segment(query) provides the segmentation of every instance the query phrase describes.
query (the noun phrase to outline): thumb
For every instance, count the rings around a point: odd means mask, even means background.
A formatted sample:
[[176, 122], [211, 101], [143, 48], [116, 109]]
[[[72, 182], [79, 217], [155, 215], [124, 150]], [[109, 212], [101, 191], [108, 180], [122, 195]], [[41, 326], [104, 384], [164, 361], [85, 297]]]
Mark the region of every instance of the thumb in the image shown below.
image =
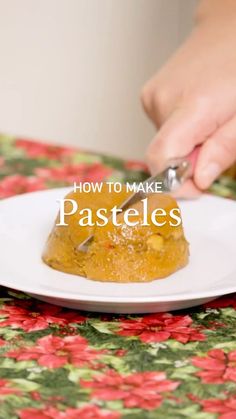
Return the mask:
[[161, 128], [150, 144], [147, 151], [147, 162], [152, 173], [155, 174], [159, 171], [163, 170], [168, 164], [168, 161], [175, 158], [184, 157], [191, 153], [195, 146], [205, 141], [207, 137], [208, 137], [214, 133], [217, 127], [217, 121], [212, 118], [205, 103], [196, 106], [193, 104], [182, 106], [175, 110], [162, 126]]
[[211, 184], [221, 173], [232, 165], [236, 160], [236, 117], [234, 117], [217, 130], [215, 134], [210, 137], [201, 148], [198, 158], [195, 171], [194, 180], [196, 184], [200, 189], [204, 189], [208, 188]]

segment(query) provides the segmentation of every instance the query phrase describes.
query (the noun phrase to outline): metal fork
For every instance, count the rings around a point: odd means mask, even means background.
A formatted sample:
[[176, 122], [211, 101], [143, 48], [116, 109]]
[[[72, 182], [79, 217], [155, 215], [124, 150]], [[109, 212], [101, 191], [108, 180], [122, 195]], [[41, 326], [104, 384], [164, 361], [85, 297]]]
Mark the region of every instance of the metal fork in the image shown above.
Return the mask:
[[[150, 177], [143, 182], [142, 183], [143, 186], [150, 185], [154, 182], [162, 183], [162, 192], [172, 192], [179, 188], [185, 180], [191, 176], [192, 166], [190, 161], [186, 159], [173, 159], [169, 164], [167, 168], [162, 172], [156, 175]], [[148, 194], [141, 191], [138, 191], [134, 193], [124, 201], [122, 203], [118, 208], [124, 211], [131, 206], [142, 199], [147, 198]], [[81, 243], [80, 243], [77, 250], [87, 253], [88, 247], [91, 243], [93, 239], [93, 235], [91, 235]]]

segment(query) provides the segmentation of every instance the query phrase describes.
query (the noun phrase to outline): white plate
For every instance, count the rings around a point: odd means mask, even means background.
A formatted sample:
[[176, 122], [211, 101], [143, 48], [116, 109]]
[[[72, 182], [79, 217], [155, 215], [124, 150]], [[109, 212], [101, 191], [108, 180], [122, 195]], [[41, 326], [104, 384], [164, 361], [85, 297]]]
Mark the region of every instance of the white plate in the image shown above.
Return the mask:
[[236, 291], [236, 259], [235, 255], [236, 241], [236, 202], [206, 195], [195, 201], [184, 201], [180, 202], [186, 237], [190, 243], [190, 263], [183, 269], [165, 279], [146, 283], [119, 284], [110, 282], [105, 283], [89, 280], [82, 277], [61, 273], [50, 268], [41, 261], [41, 254], [48, 235], [51, 229], [58, 210], [57, 199], [63, 198], [71, 188], [61, 188], [52, 190], [31, 193], [7, 199], [0, 203], [0, 284], [8, 287], [27, 292], [42, 300], [62, 306], [92, 311], [120, 313], [135, 313], [154, 312], [180, 309], [194, 306], [213, 299], [218, 296]]

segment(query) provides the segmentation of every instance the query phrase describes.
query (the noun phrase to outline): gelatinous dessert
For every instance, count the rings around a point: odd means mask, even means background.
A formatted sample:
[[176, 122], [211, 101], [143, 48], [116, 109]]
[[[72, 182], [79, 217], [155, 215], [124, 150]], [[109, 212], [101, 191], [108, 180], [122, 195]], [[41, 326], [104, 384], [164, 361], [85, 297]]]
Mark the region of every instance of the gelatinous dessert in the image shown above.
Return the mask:
[[[107, 224], [102, 226], [84, 226], [78, 225], [82, 217], [81, 211], [76, 211], [73, 215], [67, 216], [66, 222], [68, 225], [58, 227], [59, 214], [46, 244], [43, 255], [43, 261], [53, 268], [65, 272], [75, 274], [99, 281], [130, 282], [144, 282], [165, 277], [185, 266], [188, 262], [188, 243], [185, 239], [181, 220], [178, 226], [177, 218], [173, 215], [178, 207], [176, 201], [170, 196], [163, 194], [150, 194], [147, 200], [148, 211], [144, 218], [144, 202], [140, 201], [131, 206], [134, 210], [130, 220], [131, 226], [127, 224], [125, 212], [119, 213], [116, 220], [117, 225], [113, 225], [113, 220], [109, 218]], [[102, 208], [108, 209], [108, 218], [112, 208], [121, 204], [129, 195], [124, 188], [120, 193], [108, 193], [107, 187], [105, 183], [101, 192], [92, 192], [88, 193], [78, 192], [67, 195], [66, 199], [76, 201], [80, 210], [90, 208], [93, 215], [93, 220], [97, 220], [97, 209]], [[80, 243], [92, 234], [94, 234], [93, 241], [89, 244], [87, 252], [83, 252], [78, 249]], [[153, 222], [152, 214], [156, 211], [158, 221], [157, 226]], [[70, 203], [68, 200], [68, 212]]]

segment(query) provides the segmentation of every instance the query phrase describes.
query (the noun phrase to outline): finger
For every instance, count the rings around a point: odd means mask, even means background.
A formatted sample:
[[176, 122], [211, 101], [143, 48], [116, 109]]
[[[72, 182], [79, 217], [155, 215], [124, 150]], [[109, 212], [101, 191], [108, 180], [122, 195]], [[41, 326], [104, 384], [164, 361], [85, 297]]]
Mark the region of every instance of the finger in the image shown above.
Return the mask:
[[171, 193], [171, 195], [175, 197], [175, 198], [194, 199], [198, 198], [202, 193], [202, 191], [197, 188], [193, 181], [189, 179], [177, 190]]
[[215, 132], [201, 147], [195, 169], [194, 180], [197, 186], [201, 189], [207, 189], [212, 183], [221, 173], [232, 165], [236, 160], [236, 115]]
[[202, 193], [202, 191], [195, 185], [193, 180], [192, 177], [193, 176], [201, 146], [196, 146], [194, 149], [186, 158], [190, 164], [191, 175], [191, 179], [187, 179], [181, 187], [171, 193], [173, 196], [177, 198], [192, 199], [198, 198]]
[[142, 90], [141, 95], [141, 100], [144, 110], [155, 125], [158, 129], [161, 126], [170, 114], [179, 96], [178, 92], [173, 89], [167, 88], [164, 83], [160, 82], [159, 76], [155, 76], [154, 78], [148, 81]]
[[169, 160], [178, 157], [184, 157], [192, 151], [196, 145], [200, 144], [206, 140], [206, 138], [214, 133], [217, 127], [217, 121], [211, 115], [206, 103], [203, 102], [200, 106], [193, 104], [176, 109], [168, 120], [164, 124], [148, 148], [147, 155], [147, 161], [152, 173], [155, 173], [164, 169], [167, 165]]

